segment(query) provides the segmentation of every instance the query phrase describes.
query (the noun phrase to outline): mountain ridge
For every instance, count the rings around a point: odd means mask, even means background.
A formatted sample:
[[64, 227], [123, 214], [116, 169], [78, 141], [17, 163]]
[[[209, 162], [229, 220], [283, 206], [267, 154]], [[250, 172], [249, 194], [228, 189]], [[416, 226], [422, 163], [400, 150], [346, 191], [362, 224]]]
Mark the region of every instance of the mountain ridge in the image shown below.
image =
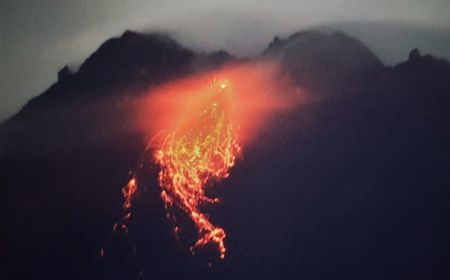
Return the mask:
[[[326, 279], [335, 278], [358, 279], [448, 279], [450, 272], [448, 265], [450, 228], [447, 222], [450, 195], [449, 150], [450, 63], [411, 50], [408, 60], [393, 67], [385, 66], [360, 42], [342, 33], [328, 34], [300, 32], [286, 38], [276, 38], [261, 55], [254, 58], [236, 58], [225, 52], [195, 53], [162, 34], [144, 35], [129, 31], [119, 37], [106, 41], [74, 73], [66, 66], [59, 71], [58, 82], [30, 102], [16, 115], [0, 125], [0, 180], [3, 214], [1, 239], [5, 261], [2, 271], [7, 279], [27, 279], [32, 278], [65, 279], [177, 279], [184, 278], [245, 279]], [[178, 248], [166, 219], [156, 183], [158, 170], [151, 168], [140, 177], [145, 188], [139, 194], [128, 237], [111, 237], [110, 231], [121, 206], [121, 189], [145, 147], [142, 132], [132, 128], [127, 98], [143, 96], [148, 88], [201, 71], [209, 71], [228, 63], [246, 63], [267, 59], [279, 62], [282, 70], [297, 86], [318, 97], [318, 101], [279, 116], [263, 131], [256, 144], [247, 147], [243, 161], [237, 163], [224, 187], [217, 190], [223, 202], [210, 215], [227, 229], [227, 244], [230, 253], [225, 260], [208, 267], [198, 258]], [[98, 257], [99, 248], [105, 245], [105, 257]]]
[[[22, 111], [28, 109], [29, 103], [33, 104], [38, 97], [47, 93], [56, 85], [70, 83], [76, 76], [77, 80], [74, 85], [81, 85], [88, 84], [89, 87], [106, 82], [109, 84], [118, 83], [122, 80], [129, 80], [128, 84], [148, 85], [153, 80], [168, 80], [163, 76], [171, 76], [175, 72], [182, 76], [194, 71], [194, 63], [202, 68], [212, 67], [204, 65], [211, 64], [215, 67], [232, 60], [241, 60], [222, 50], [209, 53], [211, 54], [196, 53], [185, 48], [167, 35], [163, 33], [139, 33], [127, 30], [120, 37], [112, 38], [106, 41], [84, 61], [77, 71], [73, 72], [68, 66], [64, 66], [58, 73], [58, 81], [41, 94], [31, 100], [16, 114], [9, 118], [13, 118]], [[300, 49], [302, 44], [300, 40], [309, 41], [310, 48], [314, 51], [314, 40], [323, 45], [338, 43], [349, 42], [349, 45], [354, 47], [353, 51], [348, 49], [348, 54], [342, 51], [342, 46], [337, 46], [341, 53], [332, 53], [332, 57], [340, 57], [344, 59], [350, 55], [355, 55], [355, 51], [361, 53], [360, 57], [368, 60], [363, 63], [361, 68], [368, 67], [364, 63], [371, 64], [368, 76], [374, 76], [383, 69], [395, 68], [403, 63], [389, 67], [385, 66], [363, 43], [348, 36], [341, 32], [335, 32], [328, 34], [312, 30], [298, 31], [284, 39], [275, 36], [260, 56], [266, 57], [287, 55], [280, 48], [291, 48], [295, 49], [296, 41], [300, 41]], [[295, 54], [291, 52], [286, 60], [281, 59], [290, 72], [304, 71], [309, 69], [295, 69], [296, 61], [305, 59], [305, 57], [293, 58]], [[133, 64], [134, 69], [128, 73], [110, 72], [121, 68], [120, 63]], [[444, 58], [436, 59], [429, 55], [425, 55], [430, 64], [437, 62], [441, 65], [448, 63]], [[142, 53], [149, 53], [149, 57], [133, 57], [132, 53], [126, 53], [127, 44], [131, 52]], [[156, 63], [155, 56], [159, 56], [159, 67], [152, 69], [144, 66]], [[314, 91], [325, 91], [328, 89], [319, 89], [317, 85], [308, 84]], [[180, 69], [164, 69], [164, 65], [175, 65]], [[158, 53], [158, 47], [166, 51], [167, 58], [163, 57], [162, 53]], [[324, 52], [317, 50], [316, 58], [332, 48], [328, 47]], [[114, 52], [119, 53], [125, 51], [122, 58], [114, 56]], [[154, 52], [144, 50], [145, 47], [155, 47]], [[336, 64], [330, 68], [337, 68], [337, 71], [343, 71]], [[303, 81], [297, 81], [304, 87], [303, 83], [308, 82], [306, 77]], [[338, 77], [337, 79], [350, 79], [347, 77]], [[288, 61], [293, 61], [292, 65], [288, 65]], [[100, 65], [105, 69], [96, 69]], [[174, 60], [165, 61], [168, 57]], [[115, 62], [117, 65], [107, 65]], [[153, 73], [147, 72], [153, 69]], [[315, 68], [314, 64], [309, 67]], [[259, 59], [257, 55], [254, 59]], [[353, 73], [359, 70], [355, 69]]]

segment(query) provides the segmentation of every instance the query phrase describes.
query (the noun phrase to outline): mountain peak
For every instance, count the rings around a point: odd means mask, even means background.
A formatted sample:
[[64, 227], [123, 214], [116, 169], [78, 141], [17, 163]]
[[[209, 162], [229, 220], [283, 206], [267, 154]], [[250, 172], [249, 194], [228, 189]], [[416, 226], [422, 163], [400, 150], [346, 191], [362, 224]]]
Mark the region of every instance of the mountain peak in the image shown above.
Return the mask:
[[345, 92], [355, 91], [360, 85], [364, 85], [376, 76], [384, 67], [380, 60], [362, 43], [358, 40], [348, 36], [341, 32], [329, 34], [310, 30], [295, 33], [286, 39], [281, 39], [276, 36], [262, 55], [266, 57], [279, 59], [289, 74], [297, 85], [315, 91], [319, 95], [335, 93], [338, 88], [342, 93]]
[[408, 60], [411, 61], [415, 61], [420, 60], [421, 56], [420, 51], [416, 48], [414, 49], [409, 53]]
[[137, 84], [146, 84], [156, 80], [160, 81], [170, 76], [172, 77], [187, 71], [194, 54], [193, 52], [183, 47], [167, 35], [159, 33], [142, 34], [131, 31], [125, 31], [121, 37], [111, 39], [102, 44], [97, 51], [92, 54], [82, 65], [79, 70], [78, 76], [89, 84], [93, 84], [100, 85], [105, 84], [110, 85], [120, 83], [122, 81], [133, 82]]
[[58, 72], [58, 82], [62, 82], [66, 81], [72, 77], [73, 77], [74, 74], [70, 68], [66, 65]]

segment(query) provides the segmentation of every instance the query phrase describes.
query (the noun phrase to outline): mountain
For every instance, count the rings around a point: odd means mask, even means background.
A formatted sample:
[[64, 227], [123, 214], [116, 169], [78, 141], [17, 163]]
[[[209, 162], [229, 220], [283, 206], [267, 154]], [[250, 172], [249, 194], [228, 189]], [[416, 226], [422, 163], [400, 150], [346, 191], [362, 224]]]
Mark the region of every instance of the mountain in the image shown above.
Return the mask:
[[381, 60], [388, 65], [394, 65], [399, 63], [408, 58], [408, 53], [412, 47], [418, 48], [425, 53], [431, 53], [436, 57], [450, 59], [450, 30], [448, 26], [426, 26], [418, 24], [384, 21], [380, 22], [370, 21], [348, 21], [344, 22], [335, 22], [318, 26], [314, 29], [329, 33], [331, 32], [342, 31], [351, 36], [353, 36], [364, 42], [370, 49], [374, 51]]
[[[1, 239], [3, 251], [2, 279], [44, 278], [49, 279], [314, 279], [449, 279], [450, 252], [448, 214], [450, 210], [450, 157], [448, 124], [450, 120], [450, 63], [412, 50], [407, 61], [388, 68], [361, 42], [342, 33], [299, 32], [287, 38], [275, 38], [261, 55], [250, 60], [278, 60], [286, 74], [297, 86], [306, 90], [316, 101], [279, 116], [262, 133], [261, 140], [244, 151], [244, 160], [236, 165], [224, 188], [217, 189], [223, 203], [210, 213], [227, 231], [228, 257], [209, 268], [201, 258], [192, 257], [177, 246], [166, 218], [156, 182], [156, 169], [144, 174], [142, 180], [147, 189], [138, 200], [128, 236], [111, 236], [111, 226], [120, 214], [121, 190], [145, 147], [143, 132], [132, 128], [128, 99], [143, 96], [148, 88], [200, 71], [206, 71], [230, 62], [238, 63], [249, 61], [233, 57], [222, 50], [208, 55], [187, 49], [163, 34], [140, 34], [128, 31], [120, 37], [108, 40], [73, 73], [67, 66], [58, 73], [58, 81], [42, 94], [31, 101], [16, 115], [0, 126], [0, 180], [3, 213]], [[106, 256], [99, 257], [99, 248], [105, 248]]]
[[292, 80], [298, 85], [313, 91], [315, 95], [331, 97], [335, 98], [343, 94], [347, 95], [359, 91], [377, 77], [383, 68], [381, 61], [365, 46], [360, 42], [344, 34], [339, 32], [329, 35], [312, 31], [303, 31], [292, 35], [288, 38], [284, 40], [276, 38], [269, 44], [268, 48], [264, 51], [263, 56], [276, 57], [280, 60], [282, 65], [289, 73]]

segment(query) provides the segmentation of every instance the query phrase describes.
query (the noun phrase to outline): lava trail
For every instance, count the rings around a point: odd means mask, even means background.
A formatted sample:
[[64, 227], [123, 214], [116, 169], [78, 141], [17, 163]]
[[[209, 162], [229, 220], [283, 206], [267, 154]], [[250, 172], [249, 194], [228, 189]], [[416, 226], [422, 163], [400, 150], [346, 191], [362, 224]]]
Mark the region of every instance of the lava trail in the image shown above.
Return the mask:
[[[198, 239], [191, 249], [192, 253], [197, 247], [212, 243], [217, 245], [221, 258], [225, 257], [226, 249], [224, 243], [226, 234], [223, 228], [214, 225], [209, 219], [208, 215], [199, 209], [202, 204], [218, 203], [219, 199], [208, 197], [205, 193], [205, 187], [210, 183], [228, 177], [230, 168], [235, 164], [236, 157], [239, 153], [240, 147], [237, 143], [237, 133], [238, 125], [233, 123], [230, 110], [232, 110], [231, 93], [232, 89], [227, 80], [213, 82], [203, 93], [204, 97], [200, 100], [200, 104], [190, 104], [198, 110], [178, 125], [174, 131], [168, 135], [161, 148], [154, 153], [154, 158], [161, 168], [159, 175], [159, 184], [162, 189], [161, 196], [168, 211], [168, 217], [176, 224], [176, 218], [174, 208], [184, 211], [194, 223], [198, 231]], [[175, 235], [180, 227], [175, 224]]]
[[[177, 238], [182, 234], [188, 218], [196, 228], [196, 241], [191, 241], [190, 251], [194, 254], [197, 248], [210, 244], [217, 247], [221, 259], [225, 258], [227, 250], [225, 244], [226, 233], [224, 229], [214, 224], [205, 210], [207, 205], [218, 203], [220, 199], [207, 196], [206, 190], [215, 183], [228, 177], [231, 169], [242, 152], [242, 146], [251, 143], [259, 133], [263, 131], [274, 114], [289, 109], [302, 102], [304, 96], [298, 89], [294, 89], [275, 63], [245, 64], [225, 67], [212, 73], [201, 73], [151, 89], [146, 97], [136, 100], [136, 127], [150, 140], [143, 155], [146, 159], [150, 150], [152, 158], [159, 168], [158, 182], [161, 189], [161, 197]], [[124, 200], [123, 207], [123, 215], [113, 228], [128, 231], [127, 224], [131, 218], [132, 203], [141, 184], [137, 175], [143, 170], [132, 170], [129, 182], [122, 190]], [[138, 165], [140, 169], [144, 166], [142, 160]], [[217, 79], [213, 77], [220, 77], [225, 79]]]

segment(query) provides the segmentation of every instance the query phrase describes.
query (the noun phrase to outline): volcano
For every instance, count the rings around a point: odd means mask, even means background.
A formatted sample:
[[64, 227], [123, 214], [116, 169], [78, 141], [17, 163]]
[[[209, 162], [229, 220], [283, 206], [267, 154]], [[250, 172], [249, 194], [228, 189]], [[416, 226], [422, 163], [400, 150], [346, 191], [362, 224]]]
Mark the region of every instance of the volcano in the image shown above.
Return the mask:
[[[276, 37], [260, 55], [252, 58], [238, 58], [224, 51], [202, 53], [187, 49], [164, 34], [143, 34], [127, 31], [121, 37], [109, 39], [75, 71], [65, 66], [58, 74], [58, 81], [0, 126], [0, 171], [2, 206], [2, 279], [341, 279], [450, 279], [450, 225], [447, 220], [450, 209], [450, 130], [450, 63], [413, 49], [406, 61], [391, 67], [385, 66], [363, 43], [342, 33], [298, 32], [286, 38]], [[252, 133], [232, 169], [225, 169], [227, 179], [214, 181], [214, 188], [205, 188], [206, 197], [220, 197], [219, 205], [203, 206], [216, 227], [203, 230], [206, 237], [216, 229], [226, 229], [226, 258], [217, 258], [217, 246], [224, 253], [220, 242], [208, 242], [193, 255], [185, 251], [197, 238], [198, 223], [181, 218], [184, 228], [181, 242], [175, 238], [173, 224], [166, 218], [169, 201], [160, 199], [162, 189], [172, 199], [183, 200], [173, 192], [175, 183], [165, 176], [167, 169], [180, 166], [173, 162], [144, 155], [152, 136], [146, 125], [164, 123], [171, 110], [141, 119], [135, 104], [144, 104], [163, 87], [177, 86], [178, 81], [257, 63], [276, 63], [279, 67], [275, 81], [288, 81], [292, 91], [278, 92], [279, 96], [301, 93], [302, 101], [288, 110], [281, 110], [267, 118], [256, 110], [251, 119], [259, 120], [257, 133]], [[171, 133], [173, 141], [160, 146], [164, 156], [193, 143], [191, 134], [182, 129]], [[111, 228], [121, 216], [125, 204], [132, 214], [126, 221], [127, 231], [112, 232]], [[255, 104], [268, 104], [259, 87], [243, 107], [250, 108]], [[131, 182], [133, 199], [124, 202], [121, 188]], [[188, 206], [197, 211], [197, 205], [186, 203], [176, 211]], [[138, 177], [137, 181], [130, 181], [130, 169]], [[179, 145], [174, 144], [178, 139], [191, 139]], [[207, 127], [203, 120], [198, 135]], [[195, 174], [188, 179], [195, 181], [200, 177]]]

